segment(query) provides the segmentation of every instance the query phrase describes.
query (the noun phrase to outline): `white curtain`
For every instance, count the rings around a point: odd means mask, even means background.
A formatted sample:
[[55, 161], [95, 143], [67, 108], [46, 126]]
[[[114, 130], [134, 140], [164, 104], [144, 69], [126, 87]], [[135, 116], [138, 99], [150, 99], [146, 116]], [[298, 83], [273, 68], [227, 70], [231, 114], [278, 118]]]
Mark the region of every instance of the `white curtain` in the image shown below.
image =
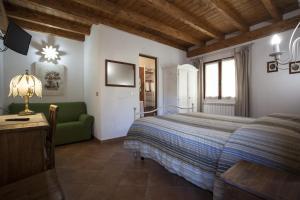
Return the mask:
[[201, 56], [200, 58], [196, 58], [192, 60], [192, 64], [198, 69], [198, 84], [197, 82], [198, 88], [198, 103], [197, 101], [198, 107], [197, 105], [198, 110], [196, 111], [200, 112], [203, 112], [203, 81], [203, 59]]
[[240, 116], [249, 117], [250, 113], [249, 105], [250, 97], [249, 93], [250, 88], [251, 64], [251, 44], [246, 46], [245, 46], [235, 49], [234, 54], [235, 61], [236, 65], [236, 97], [235, 110], [235, 114], [236, 116]]

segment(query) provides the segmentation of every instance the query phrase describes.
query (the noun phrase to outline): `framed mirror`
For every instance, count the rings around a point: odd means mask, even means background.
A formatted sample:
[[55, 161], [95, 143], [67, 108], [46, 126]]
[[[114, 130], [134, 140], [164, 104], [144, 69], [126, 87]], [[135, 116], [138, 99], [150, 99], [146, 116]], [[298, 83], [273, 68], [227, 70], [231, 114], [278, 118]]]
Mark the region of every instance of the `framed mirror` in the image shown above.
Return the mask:
[[110, 60], [105, 59], [105, 82], [106, 86], [123, 87], [135, 87], [136, 83], [135, 72], [135, 64], [128, 63]]

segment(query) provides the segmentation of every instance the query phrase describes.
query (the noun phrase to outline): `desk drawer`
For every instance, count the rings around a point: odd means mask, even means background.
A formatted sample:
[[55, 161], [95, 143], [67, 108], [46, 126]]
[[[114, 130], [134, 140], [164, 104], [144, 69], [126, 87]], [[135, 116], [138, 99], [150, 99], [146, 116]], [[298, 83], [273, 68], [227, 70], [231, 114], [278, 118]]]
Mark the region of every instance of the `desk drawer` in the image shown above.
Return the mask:
[[41, 172], [45, 170], [45, 155], [44, 150], [45, 138], [47, 131], [42, 129], [42, 130], [36, 129], [38, 130], [26, 130], [13, 132], [1, 133], [0, 136], [0, 186], [5, 185], [30, 176]]

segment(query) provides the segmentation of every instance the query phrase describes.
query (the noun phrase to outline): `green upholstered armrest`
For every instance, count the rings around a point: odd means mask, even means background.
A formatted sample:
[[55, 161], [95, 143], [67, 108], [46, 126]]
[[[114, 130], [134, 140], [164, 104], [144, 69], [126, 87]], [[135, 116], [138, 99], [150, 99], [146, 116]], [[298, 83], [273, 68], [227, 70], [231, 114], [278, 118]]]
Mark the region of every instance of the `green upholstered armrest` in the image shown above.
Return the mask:
[[81, 114], [79, 117], [79, 121], [80, 121], [86, 125], [88, 125], [88, 126], [93, 124], [94, 120], [94, 117], [90, 115], [86, 114]]

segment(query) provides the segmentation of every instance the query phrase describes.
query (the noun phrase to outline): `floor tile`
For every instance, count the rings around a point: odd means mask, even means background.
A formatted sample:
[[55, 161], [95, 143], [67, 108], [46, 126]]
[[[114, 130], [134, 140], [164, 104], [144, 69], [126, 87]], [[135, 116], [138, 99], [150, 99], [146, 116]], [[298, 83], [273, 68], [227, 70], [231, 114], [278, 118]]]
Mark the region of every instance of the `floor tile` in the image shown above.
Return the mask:
[[66, 198], [66, 200], [80, 200], [81, 197], [85, 192], [88, 189], [89, 185], [87, 184], [82, 184], [66, 183], [62, 183], [61, 181], [60, 185], [61, 184], [64, 194]]
[[[146, 200], [185, 200], [190, 200], [187, 198], [185, 198], [185, 188], [181, 187], [174, 187], [160, 186], [157, 186], [153, 187], [149, 187], [146, 194]], [[201, 199], [201, 197], [198, 198]]]
[[148, 172], [144, 171], [140, 171], [128, 170], [126, 171], [124, 171], [123, 175], [120, 181], [120, 185], [123, 186], [147, 186], [148, 184], [148, 176], [149, 176]]
[[116, 188], [112, 186], [108, 186], [108, 185], [103, 183], [102, 185], [91, 185], [81, 194], [80, 199], [81, 200], [107, 200], [113, 193], [115, 189]]
[[56, 147], [56, 168], [59, 180], [63, 189], [67, 200], [137, 200], [195, 200], [212, 200], [212, 193], [202, 189], [190, 183], [183, 178], [169, 172], [158, 163], [150, 159], [140, 160], [140, 158], [135, 158], [132, 153], [123, 148], [123, 141], [113, 142], [109, 142], [101, 144], [95, 140]]
[[79, 170], [60, 168], [62, 169], [57, 168], [56, 170], [57, 172], [59, 181], [66, 183], [77, 183], [86, 184], [90, 184], [93, 178], [98, 175], [101, 171], [95, 170], [85, 170], [79, 169]]
[[146, 191], [146, 187], [140, 186], [119, 186], [114, 192], [112, 196], [108, 199], [111, 200], [143, 200], [145, 199]]
[[151, 173], [149, 176], [149, 186], [177, 186], [178, 184], [177, 180], [178, 180], [176, 175], [166, 172], [160, 172], [156, 173]]

